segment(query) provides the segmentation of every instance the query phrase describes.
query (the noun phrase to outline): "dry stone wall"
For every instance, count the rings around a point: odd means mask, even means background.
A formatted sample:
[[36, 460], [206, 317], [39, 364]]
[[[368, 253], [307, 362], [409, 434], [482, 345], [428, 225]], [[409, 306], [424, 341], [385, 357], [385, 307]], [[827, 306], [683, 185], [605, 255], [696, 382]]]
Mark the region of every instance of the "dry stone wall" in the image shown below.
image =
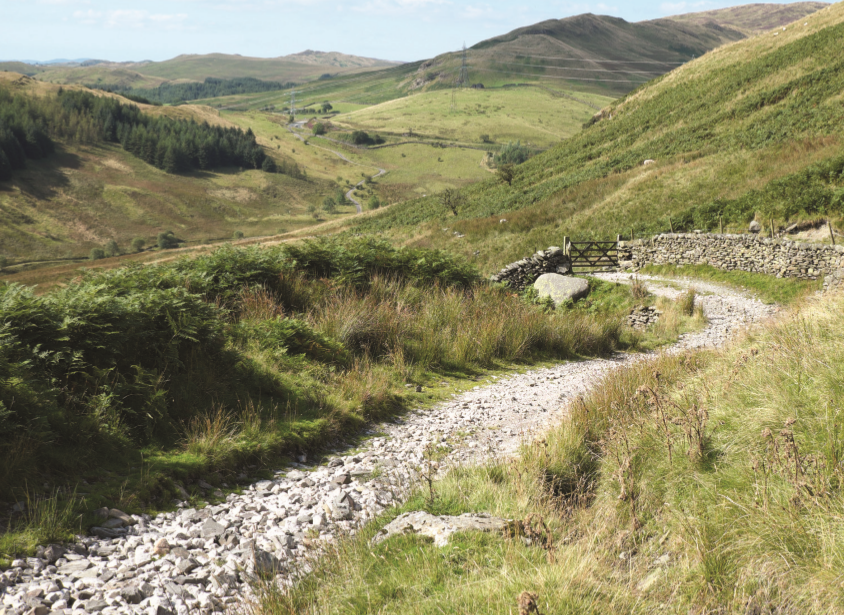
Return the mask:
[[806, 280], [823, 279], [825, 289], [844, 288], [844, 246], [800, 243], [782, 239], [773, 239], [744, 234], [662, 234], [649, 239], [620, 242], [618, 251], [620, 268], [636, 270], [648, 264], [694, 265], [705, 264], [724, 270], [738, 270]]
[[558, 247], [553, 246], [545, 250], [540, 250], [532, 256], [510, 264], [489, 278], [494, 282], [502, 282], [519, 291], [523, 290], [532, 284], [541, 275], [545, 273], [556, 273], [565, 274], [571, 272], [571, 260], [564, 250]]

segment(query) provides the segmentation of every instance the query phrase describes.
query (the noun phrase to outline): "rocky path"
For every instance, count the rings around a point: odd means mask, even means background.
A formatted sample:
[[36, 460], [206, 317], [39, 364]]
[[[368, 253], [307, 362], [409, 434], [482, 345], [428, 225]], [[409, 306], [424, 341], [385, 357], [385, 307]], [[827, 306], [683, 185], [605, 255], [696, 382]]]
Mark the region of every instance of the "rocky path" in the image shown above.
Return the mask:
[[[342, 533], [349, 532], [407, 494], [430, 446], [449, 448], [448, 464], [473, 463], [514, 454], [522, 442], [540, 433], [566, 413], [567, 402], [590, 389], [611, 370], [643, 356], [619, 354], [611, 358], [568, 363], [489, 380], [430, 409], [411, 413], [392, 423], [375, 426], [361, 449], [332, 456], [327, 463], [316, 467], [303, 462], [277, 472], [274, 479], [256, 482], [239, 494], [230, 494], [223, 503], [195, 510], [182, 503], [178, 510], [151, 518], [102, 509], [102, 526], [66, 549], [52, 546], [38, 551], [37, 557], [15, 561], [9, 570], [0, 574], [0, 613], [45, 615], [49, 613], [151, 613], [157, 615], [219, 612], [243, 602], [255, 575], [277, 574], [280, 581], [290, 581], [295, 571], [306, 571], [309, 554]], [[706, 283], [695, 282], [702, 305], [710, 324], [703, 330], [685, 336], [668, 351], [722, 345], [740, 330], [769, 317], [776, 310], [745, 294]], [[640, 275], [653, 292], [671, 296], [681, 291]], [[601, 278], [627, 282], [627, 275], [603, 274]]]

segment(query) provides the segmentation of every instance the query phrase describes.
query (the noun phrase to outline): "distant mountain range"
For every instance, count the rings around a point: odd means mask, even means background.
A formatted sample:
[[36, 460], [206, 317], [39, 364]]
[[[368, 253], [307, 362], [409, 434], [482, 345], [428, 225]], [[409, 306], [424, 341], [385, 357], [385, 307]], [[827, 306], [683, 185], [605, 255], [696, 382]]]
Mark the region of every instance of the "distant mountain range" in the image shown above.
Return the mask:
[[[618, 96], [715, 48], [794, 21], [829, 5], [819, 2], [800, 2], [791, 4], [753, 4], [632, 23], [616, 17], [588, 14], [545, 21], [479, 42], [467, 50], [468, 82], [496, 86], [528, 82], [554, 84], [563, 88]], [[208, 77], [225, 79], [248, 77], [286, 83], [304, 83], [326, 77], [342, 78], [368, 71], [367, 79], [393, 84], [380, 89], [382, 98], [389, 91], [389, 98], [422, 89], [452, 87], [459, 77], [463, 53], [445, 53], [431, 59], [406, 64], [333, 52], [307, 51], [274, 58], [259, 58], [227, 54], [182, 55], [162, 62], [112, 62], [91, 59], [55, 60], [40, 63], [0, 62], [0, 70], [19, 72], [55, 83], [75, 83], [115, 88], [154, 88], [166, 82], [201, 81]]]

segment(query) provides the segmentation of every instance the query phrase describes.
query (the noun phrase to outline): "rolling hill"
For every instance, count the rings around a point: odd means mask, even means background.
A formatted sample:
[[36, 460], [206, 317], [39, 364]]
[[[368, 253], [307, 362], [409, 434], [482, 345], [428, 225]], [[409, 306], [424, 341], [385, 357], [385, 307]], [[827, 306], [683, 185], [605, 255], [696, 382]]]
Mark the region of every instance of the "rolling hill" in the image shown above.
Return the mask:
[[799, 2], [790, 4], [767, 4], [763, 3], [744, 5], [716, 10], [699, 12], [673, 16], [666, 18], [676, 22], [702, 25], [708, 23], [714, 23], [743, 33], [750, 37], [788, 24], [796, 21], [810, 13], [826, 8], [830, 4], [821, 2]]
[[[55, 155], [26, 161], [26, 169], [15, 171], [10, 180], [0, 182], [0, 256], [11, 262], [83, 257], [113, 239], [124, 252], [134, 237], [145, 239], [147, 247], [154, 244], [158, 233], [172, 229], [179, 239], [192, 243], [232, 237], [234, 230], [250, 236], [270, 234], [315, 224], [314, 218], [307, 210], [335, 191], [334, 179], [344, 171], [342, 162], [330, 154], [309, 148], [294, 161], [287, 143], [282, 153], [281, 140], [261, 133], [256, 125], [257, 142], [276, 163], [292, 167], [294, 162], [308, 166], [309, 174], [272, 173], [233, 167], [170, 173], [145, 162], [114, 142], [68, 139], [57, 140]], [[171, 107], [138, 105], [147, 114], [231, 128], [238, 127], [215, 110], [198, 105]], [[84, 90], [78, 86], [58, 86], [13, 73], [0, 73], [0, 88], [35, 98], [55, 97], [59, 87], [67, 90]], [[350, 203], [337, 213], [354, 213]], [[113, 94], [99, 93], [103, 96], [119, 97]]]
[[224, 79], [243, 77], [252, 77], [263, 80], [287, 82], [304, 82], [314, 80], [325, 74], [342, 75], [385, 68], [398, 63], [344, 54], [337, 52], [323, 52], [308, 50], [303, 52], [275, 58], [259, 58], [227, 54], [183, 55], [161, 62], [127, 62], [113, 63], [104, 61], [89, 65], [68, 64], [42, 65], [32, 65], [19, 62], [0, 62], [0, 69], [35, 76], [45, 81], [62, 84], [91, 84], [106, 87], [121, 87], [152, 88], [166, 82], [202, 81], [209, 77]]
[[[487, 88], [524, 84], [540, 84], [557, 90], [598, 94], [615, 98], [723, 44], [741, 40], [762, 30], [804, 17], [828, 5], [816, 2], [801, 2], [784, 5], [746, 5], [702, 13], [695, 13], [636, 23], [613, 17], [589, 14], [542, 22], [482, 41], [465, 51], [470, 76], [467, 85], [481, 83]], [[360, 75], [340, 75], [327, 81], [312, 82], [300, 88], [302, 104], [325, 101], [374, 105], [419, 92], [454, 88], [463, 59], [463, 52], [449, 52], [430, 58]], [[284, 105], [285, 95], [274, 96], [265, 94], [212, 101], [227, 106], [256, 109], [271, 104]]]
[[[844, 32], [844, 4], [838, 3], [778, 30], [722, 47], [655, 80], [605, 108], [589, 128], [520, 166], [511, 186], [490, 180], [463, 189], [466, 203], [455, 218], [433, 197], [402, 203], [355, 225], [355, 232], [387, 232], [400, 241], [441, 246], [472, 255], [491, 270], [534, 251], [538, 246], [557, 245], [564, 235], [576, 238], [611, 238], [674, 230], [717, 229], [721, 221], [729, 228], [744, 230], [753, 217], [778, 226], [798, 219], [829, 216], [840, 222], [844, 215], [844, 104], [844, 58], [839, 51]], [[455, 240], [454, 230], [466, 237]]]

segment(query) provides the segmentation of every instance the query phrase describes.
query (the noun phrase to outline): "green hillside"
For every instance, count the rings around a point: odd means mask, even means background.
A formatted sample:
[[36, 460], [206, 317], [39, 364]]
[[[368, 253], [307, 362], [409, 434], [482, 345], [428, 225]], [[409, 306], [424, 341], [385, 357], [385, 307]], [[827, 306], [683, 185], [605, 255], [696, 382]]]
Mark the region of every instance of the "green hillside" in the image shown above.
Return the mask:
[[[0, 256], [6, 264], [61, 258], [83, 258], [114, 240], [121, 252], [130, 252], [133, 238], [143, 239], [147, 247], [155, 246], [158, 233], [171, 229], [179, 240], [190, 245], [214, 239], [230, 239], [236, 230], [248, 236], [273, 234], [313, 225], [317, 222], [308, 208], [318, 207], [326, 196], [336, 194], [335, 179], [347, 165], [332, 154], [310, 148], [297, 154], [257, 128], [251, 149], [260, 156], [269, 156], [280, 172], [267, 173], [253, 165], [228, 164], [220, 159], [204, 170], [186, 165], [168, 170], [164, 160], [156, 159], [159, 152], [166, 156], [169, 148], [177, 158], [195, 148], [186, 142], [179, 143], [176, 133], [156, 139], [155, 126], [196, 129], [207, 122], [200, 148], [205, 148], [223, 128], [232, 135], [243, 135], [253, 127], [248, 123], [240, 127], [202, 106], [152, 107], [141, 105], [142, 112], [136, 118], [140, 132], [127, 140], [128, 123], [121, 130], [126, 146], [105, 134], [106, 125], [85, 113], [68, 113], [67, 103], [86, 101], [83, 88], [66, 85], [63, 97], [57, 95], [59, 87], [12, 73], [0, 73], [0, 86], [4, 101], [32, 101], [30, 108], [19, 104], [21, 118], [26, 110], [52, 139], [53, 155], [27, 155], [17, 160], [8, 179], [0, 182]], [[354, 213], [353, 205], [344, 203], [332, 217]], [[0, 151], [10, 144], [8, 132], [0, 131]], [[194, 121], [193, 125], [180, 122], [159, 123], [158, 118]], [[16, 117], [8, 114], [9, 104], [0, 115], [6, 120]], [[114, 105], [93, 106], [105, 110]], [[5, 275], [17, 270], [5, 268]]]
[[[466, 201], [457, 218], [446, 212], [434, 196], [403, 203], [357, 225], [355, 231], [388, 232], [401, 239], [412, 226], [414, 241], [451, 247], [468, 253], [480, 251], [479, 259], [490, 267], [499, 266], [542, 245], [554, 245], [564, 236], [609, 238], [664, 231], [718, 228], [720, 215], [728, 228], [741, 229], [755, 216], [778, 225], [794, 219], [824, 215], [842, 218], [842, 154], [844, 59], [838, 47], [844, 32], [844, 5], [837, 4], [782, 30], [720, 48], [639, 89], [606, 108], [591, 127], [519, 167], [511, 187], [493, 179], [464, 189]], [[441, 233], [444, 222], [466, 235], [459, 242]]]

